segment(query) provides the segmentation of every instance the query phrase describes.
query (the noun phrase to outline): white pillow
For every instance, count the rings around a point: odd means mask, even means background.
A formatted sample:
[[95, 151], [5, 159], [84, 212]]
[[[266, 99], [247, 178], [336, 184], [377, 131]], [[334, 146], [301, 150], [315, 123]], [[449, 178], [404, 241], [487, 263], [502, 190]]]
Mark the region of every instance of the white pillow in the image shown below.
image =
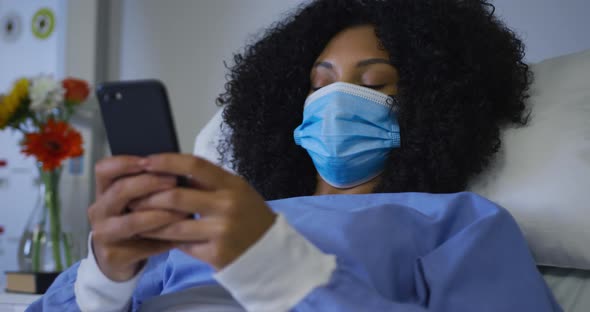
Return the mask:
[[[503, 148], [490, 168], [473, 182], [470, 190], [480, 194], [508, 209], [514, 216], [524, 233], [538, 264], [590, 270], [590, 51], [551, 59], [532, 66], [535, 76], [528, 105], [532, 110], [531, 124], [522, 128], [508, 128], [503, 133]], [[221, 137], [222, 110], [219, 110], [196, 138], [195, 153], [218, 164], [219, 155], [215, 147]]]
[[472, 190], [496, 202], [510, 211], [521, 227], [538, 264], [590, 270], [590, 51], [550, 59], [532, 66], [535, 77], [529, 101], [532, 112], [531, 124], [521, 129], [506, 129], [503, 134], [503, 149], [492, 166], [472, 184]]
[[200, 132], [195, 139], [194, 150], [193, 154], [199, 156], [219, 165], [220, 163], [220, 155], [217, 149], [217, 146], [222, 137], [221, 124], [222, 126], [223, 120], [222, 115], [223, 109], [219, 109]]

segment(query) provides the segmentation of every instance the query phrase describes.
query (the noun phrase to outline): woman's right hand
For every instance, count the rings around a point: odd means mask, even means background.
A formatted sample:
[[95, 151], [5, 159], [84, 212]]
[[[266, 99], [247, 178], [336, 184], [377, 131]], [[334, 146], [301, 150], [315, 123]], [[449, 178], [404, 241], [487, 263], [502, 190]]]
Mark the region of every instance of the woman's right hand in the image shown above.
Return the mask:
[[96, 201], [88, 208], [88, 215], [92, 229], [92, 247], [98, 265], [105, 276], [114, 281], [120, 282], [129, 280], [139, 272], [148, 257], [174, 248], [179, 243], [138, 238], [139, 234], [157, 229], [186, 218], [185, 214], [171, 211], [161, 210], [140, 211], [129, 213], [127, 209], [132, 202], [154, 193], [170, 189], [176, 187], [176, 178], [171, 176], [160, 176], [143, 173], [142, 158], [131, 156], [115, 156], [101, 161], [95, 166], [96, 182]]

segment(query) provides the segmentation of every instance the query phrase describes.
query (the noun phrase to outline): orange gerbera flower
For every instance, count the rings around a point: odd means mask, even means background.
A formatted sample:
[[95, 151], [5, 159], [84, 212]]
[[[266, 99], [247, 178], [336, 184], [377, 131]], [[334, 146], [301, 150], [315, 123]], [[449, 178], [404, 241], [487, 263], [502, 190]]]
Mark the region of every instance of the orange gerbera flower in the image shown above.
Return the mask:
[[31, 133], [26, 134], [23, 144], [23, 153], [29, 156], [34, 156], [37, 160], [43, 164], [43, 170], [48, 171], [53, 170], [59, 167], [65, 159], [72, 157], [77, 157], [83, 155], [82, 138], [80, 133], [65, 122], [61, 121], [56, 121], [51, 119], [43, 126], [39, 132]]
[[65, 90], [65, 93], [64, 97], [66, 101], [72, 104], [77, 104], [82, 102], [86, 100], [90, 92], [89, 84], [86, 81], [74, 78], [67, 78], [62, 81], [62, 85]]

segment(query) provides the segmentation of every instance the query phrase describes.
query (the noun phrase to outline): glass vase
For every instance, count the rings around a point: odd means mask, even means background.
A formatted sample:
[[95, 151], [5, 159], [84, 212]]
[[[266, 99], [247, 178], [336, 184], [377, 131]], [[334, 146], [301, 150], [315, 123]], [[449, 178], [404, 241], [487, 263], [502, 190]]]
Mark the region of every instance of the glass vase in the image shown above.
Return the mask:
[[18, 256], [19, 268], [21, 271], [32, 272], [60, 272], [72, 265], [72, 234], [63, 230], [62, 222], [59, 187], [61, 172], [61, 167], [50, 171], [46, 171], [39, 167], [39, 189], [37, 203], [30, 216], [19, 242]]

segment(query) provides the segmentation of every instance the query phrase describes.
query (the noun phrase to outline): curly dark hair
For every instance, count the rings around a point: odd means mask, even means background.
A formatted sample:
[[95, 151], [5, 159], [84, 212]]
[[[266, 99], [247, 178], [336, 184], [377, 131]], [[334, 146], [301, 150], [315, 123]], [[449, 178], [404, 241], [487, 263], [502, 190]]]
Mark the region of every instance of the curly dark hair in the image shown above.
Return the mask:
[[299, 8], [292, 14], [265, 31], [261, 39], [247, 46], [243, 52], [235, 55], [224, 93], [218, 97], [217, 104], [225, 107], [223, 117], [232, 132], [218, 147], [224, 161], [228, 162], [227, 151], [233, 150], [231, 166], [268, 200], [313, 194], [316, 187], [316, 170], [306, 151], [294, 143], [293, 131], [302, 121], [303, 105], [310, 88], [310, 71], [314, 62], [331, 38], [344, 29], [359, 25], [373, 25], [383, 48], [387, 50], [400, 75], [398, 99], [401, 103], [398, 115], [403, 146], [391, 151], [384, 173], [374, 192], [415, 192], [446, 193], [464, 191], [469, 180], [484, 169], [501, 146], [500, 129], [507, 124], [526, 125], [529, 115], [525, 105], [532, 74], [524, 60], [524, 45], [517, 35], [494, 16], [494, 6], [487, 1], [475, 0], [317, 0]]

